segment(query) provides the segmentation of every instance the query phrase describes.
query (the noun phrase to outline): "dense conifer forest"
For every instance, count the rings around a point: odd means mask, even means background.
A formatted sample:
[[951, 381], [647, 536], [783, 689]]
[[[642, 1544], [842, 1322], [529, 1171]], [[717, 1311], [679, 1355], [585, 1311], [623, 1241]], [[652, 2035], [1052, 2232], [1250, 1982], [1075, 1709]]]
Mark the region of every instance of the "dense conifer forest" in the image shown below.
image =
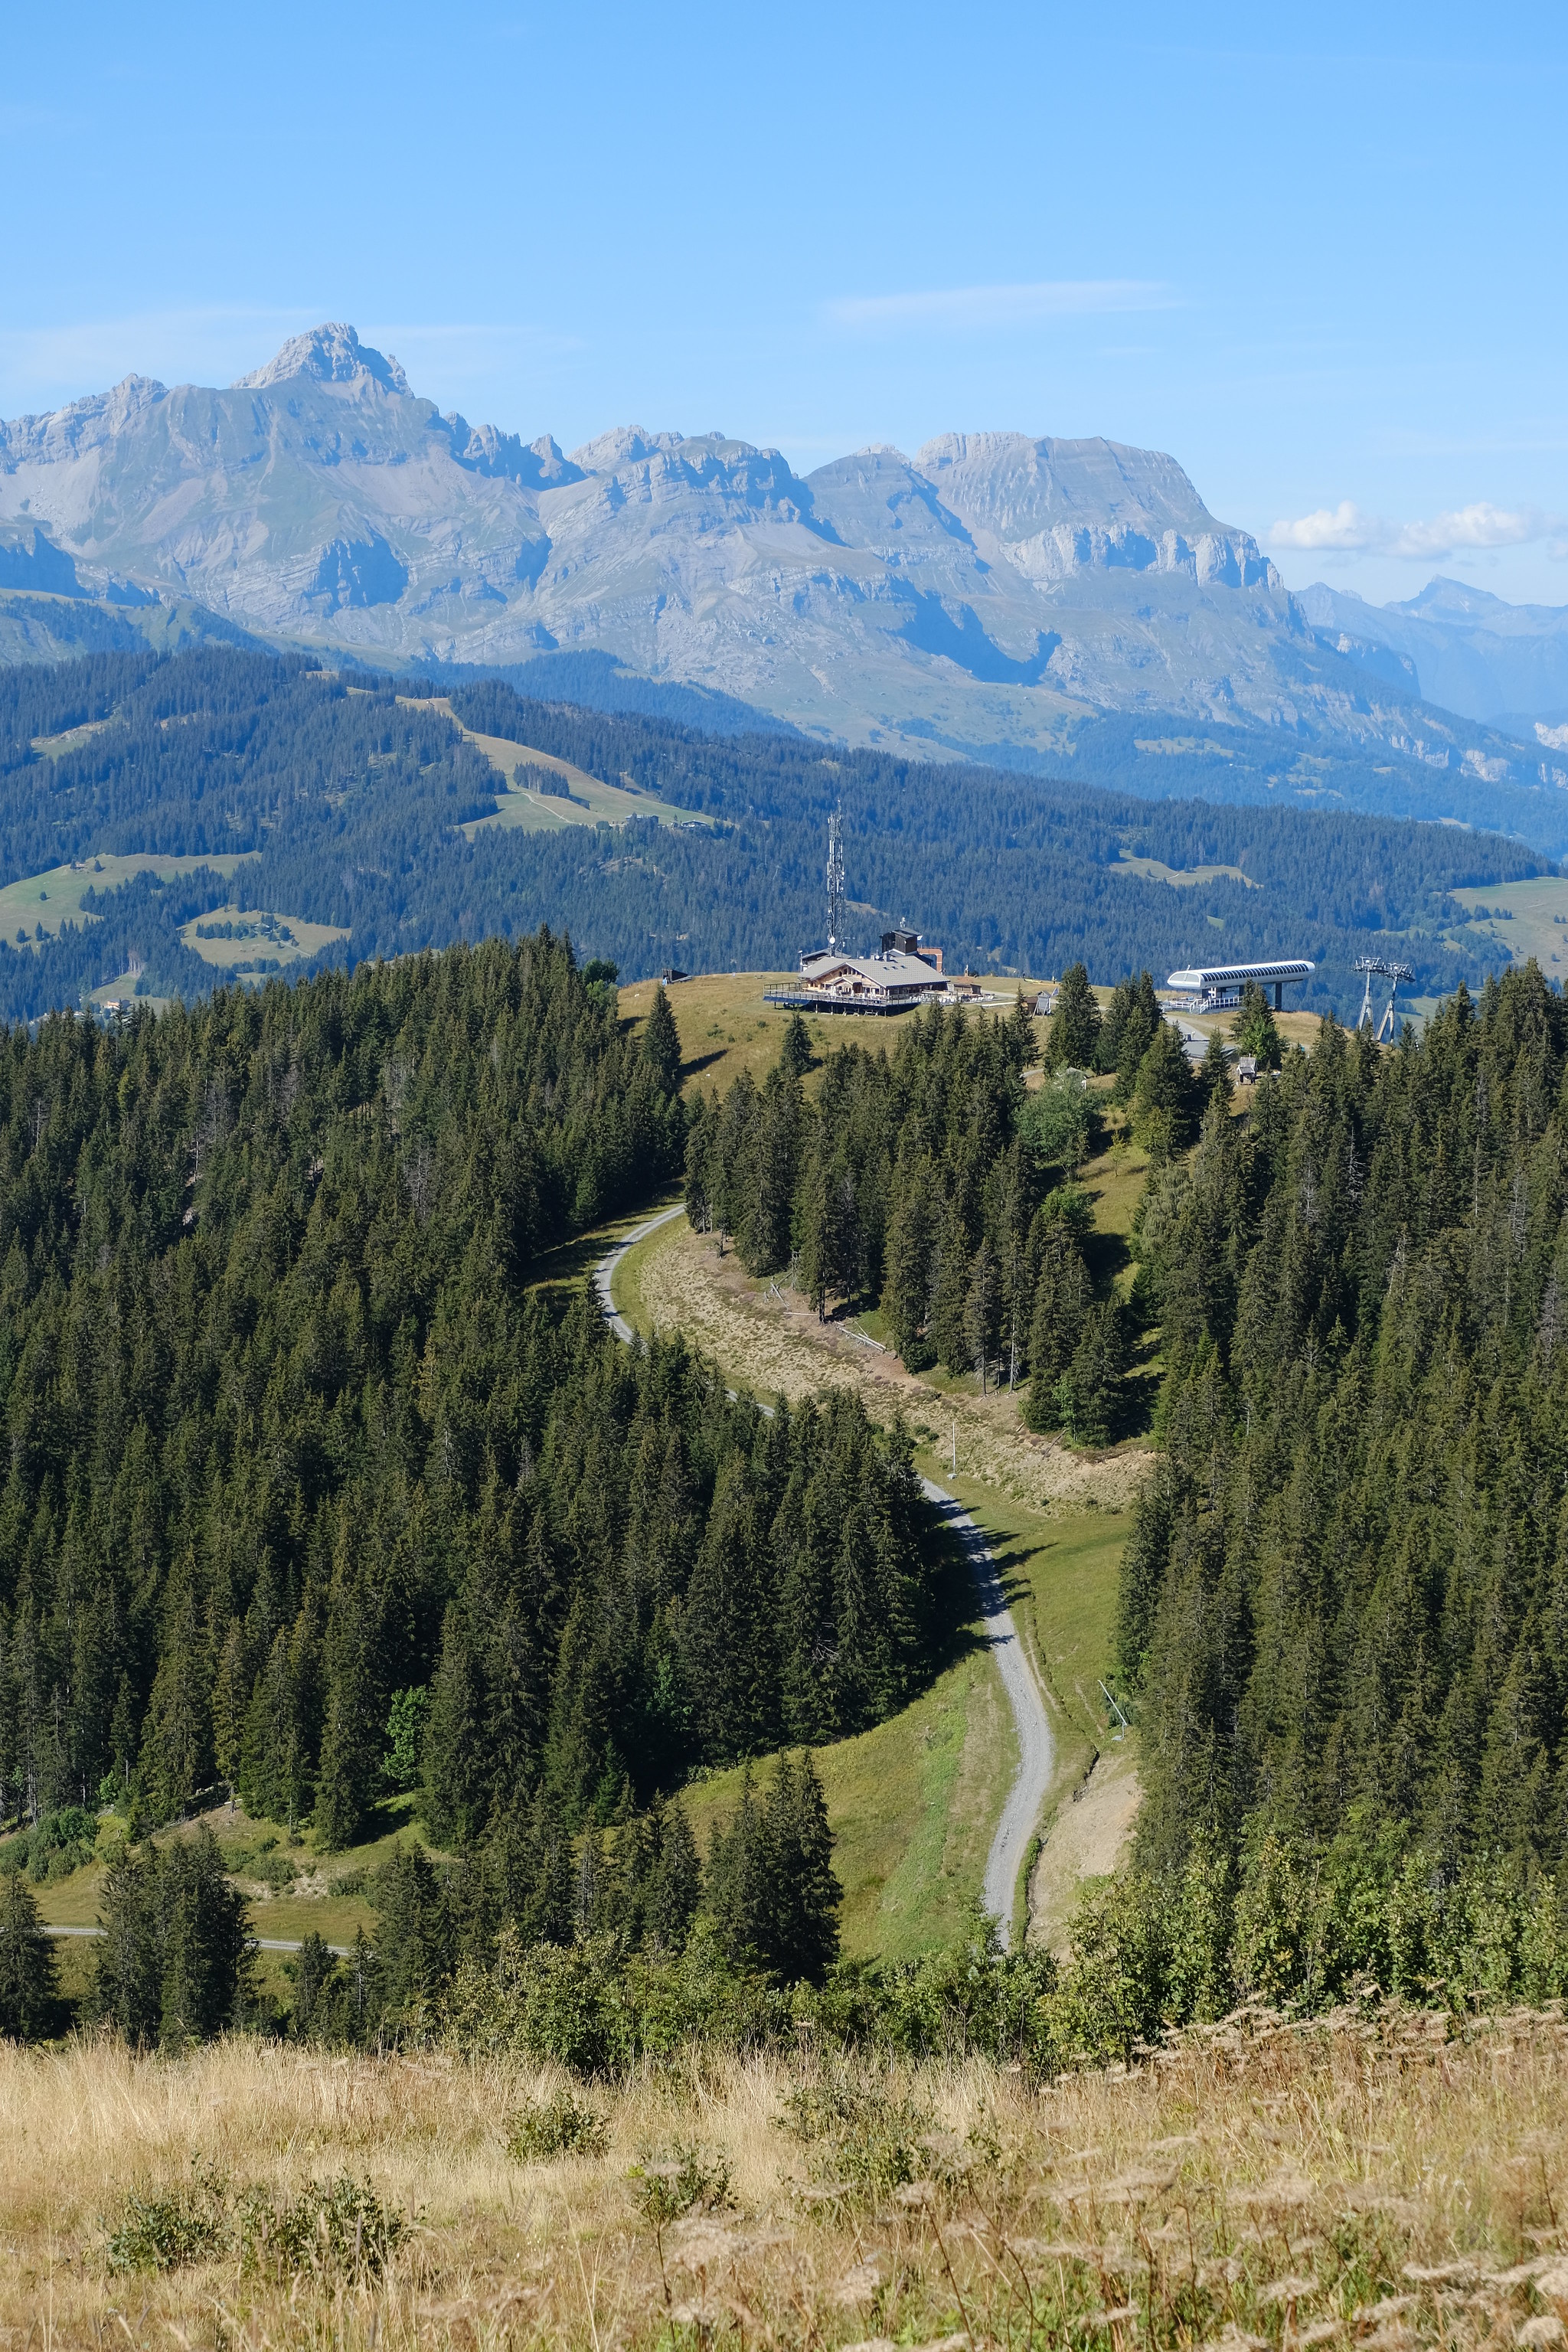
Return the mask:
[[1066, 975], [1044, 1087], [1027, 1092], [1024, 1074], [1038, 1057], [1035, 1024], [1021, 1001], [1005, 1022], [937, 1006], [905, 1022], [889, 1048], [841, 1047], [828, 1054], [812, 1102], [801, 1084], [811, 1050], [804, 1023], [792, 1023], [779, 1061], [760, 1087], [744, 1073], [723, 1097], [697, 1096], [687, 1144], [687, 1210], [694, 1226], [732, 1244], [754, 1275], [788, 1269], [820, 1315], [880, 1304], [892, 1346], [911, 1371], [933, 1366], [1026, 1390], [1025, 1416], [1039, 1431], [1061, 1427], [1089, 1444], [1121, 1434], [1136, 1408], [1121, 1377], [1140, 1318], [1113, 1288], [1114, 1265], [1073, 1176], [1101, 1126], [1105, 1094], [1088, 1086], [1089, 1072], [1114, 1074], [1108, 1101], [1125, 1109], [1134, 1132], [1163, 1163], [1190, 1141], [1207, 1089], [1230, 1097], [1224, 1056], [1198, 1076], [1158, 1009], [1148, 973], [1117, 990], [1102, 1018], [1080, 966]]
[[1142, 1268], [1162, 1320], [1166, 1367], [1161, 1465], [1126, 1559], [1121, 1635], [1122, 1666], [1142, 1692], [1147, 1790], [1139, 1849], [1148, 1870], [1179, 1868], [1204, 1836], [1232, 1851], [1272, 1828], [1309, 1842], [1328, 1840], [1352, 1815], [1367, 1843], [1415, 1841], [1444, 1877], [1481, 1853], [1530, 1871], [1568, 1860], [1568, 1008], [1533, 966], [1448, 1002], [1423, 1035], [1387, 1052], [1326, 1026], [1314, 1051], [1262, 1085], [1245, 1126], [1211, 1112], [1191, 1160], [1152, 1181], [1140, 1218]]
[[[1479, 982], [1504, 950], [1473, 932], [1450, 940], [1464, 916], [1451, 890], [1545, 870], [1540, 858], [1494, 835], [1332, 814], [1147, 801], [1097, 787], [821, 748], [789, 733], [724, 738], [661, 721], [521, 698], [499, 680], [458, 685], [452, 704], [466, 723], [563, 757], [616, 783], [626, 779], [707, 822], [528, 832], [456, 829], [495, 810], [496, 773], [445, 715], [407, 699], [443, 683], [314, 671], [304, 658], [209, 648], [172, 656], [116, 655], [0, 673], [0, 883], [99, 854], [247, 855], [234, 884], [211, 872], [95, 895], [55, 942], [0, 940], [0, 1017], [31, 1017], [142, 964], [145, 992], [193, 996], [211, 989], [216, 973], [180, 942], [180, 926], [230, 898], [350, 931], [323, 960], [348, 962], [552, 926], [631, 978], [674, 963], [689, 970], [788, 968], [820, 930], [822, 835], [828, 810], [844, 803], [862, 945], [887, 921], [908, 919], [942, 943], [952, 965], [1052, 974], [1081, 958], [1100, 982], [1203, 956], [1300, 951], [1319, 963], [1311, 1001], [1349, 1003], [1352, 961], [1372, 934], [1411, 963], [1424, 990]], [[1177, 890], [1126, 866], [1130, 856], [1177, 868], [1232, 865], [1242, 874]]]
[[679, 1168], [684, 1135], [668, 1005], [631, 1044], [604, 983], [584, 982], [564, 945], [547, 934], [216, 999], [109, 1034], [63, 1019], [10, 1034], [0, 1060], [0, 1402], [10, 1444], [0, 1515], [0, 1814], [30, 1821], [116, 1798], [146, 1822], [172, 1819], [215, 1782], [237, 1787], [251, 1809], [348, 1843], [408, 1755], [434, 1835], [465, 1847], [537, 1796], [567, 1831], [678, 1782], [689, 1766], [860, 1728], [902, 1701], [929, 1654], [932, 1597], [907, 1445], [878, 1436], [846, 1401], [767, 1421], [679, 1346], [621, 1350], [584, 1297], [560, 1318], [529, 1284], [542, 1252]]

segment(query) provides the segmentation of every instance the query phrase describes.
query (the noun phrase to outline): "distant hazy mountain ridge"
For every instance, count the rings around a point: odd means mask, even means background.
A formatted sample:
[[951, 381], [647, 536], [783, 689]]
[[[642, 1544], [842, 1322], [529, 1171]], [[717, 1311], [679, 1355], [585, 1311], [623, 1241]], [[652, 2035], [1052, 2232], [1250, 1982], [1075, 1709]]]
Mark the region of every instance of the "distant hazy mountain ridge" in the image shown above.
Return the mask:
[[[616, 428], [565, 457], [548, 434], [528, 443], [416, 397], [401, 365], [331, 323], [300, 336], [229, 388], [165, 387], [139, 375], [53, 414], [0, 425], [0, 659], [197, 634], [256, 635], [383, 664], [511, 667], [539, 656], [605, 656], [648, 679], [728, 698], [837, 740], [1072, 768], [1131, 757], [1162, 772], [1145, 789], [1174, 788], [1173, 758], [1206, 766], [1203, 786], [1226, 796], [1334, 790], [1422, 814], [1476, 814], [1459, 779], [1540, 792], [1555, 782], [1540, 751], [1434, 709], [1424, 667], [1373, 628], [1310, 618], [1247, 533], [1216, 520], [1173, 457], [1110, 443], [992, 433], [942, 435], [915, 454], [869, 447], [799, 478], [779, 452], [725, 436]], [[1430, 811], [1401, 783], [1335, 782], [1299, 758], [1309, 751], [1358, 761], [1370, 780], [1391, 755], [1452, 776], [1457, 789]], [[1107, 748], [1107, 724], [1146, 719], [1131, 751]], [[1500, 803], [1479, 821], [1517, 823]]]

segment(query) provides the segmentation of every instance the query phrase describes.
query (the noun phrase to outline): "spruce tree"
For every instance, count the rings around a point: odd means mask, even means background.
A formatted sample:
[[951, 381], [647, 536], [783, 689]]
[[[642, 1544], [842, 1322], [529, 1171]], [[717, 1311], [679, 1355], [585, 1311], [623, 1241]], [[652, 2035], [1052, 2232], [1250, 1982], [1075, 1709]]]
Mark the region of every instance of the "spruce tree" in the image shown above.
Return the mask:
[[1030, 1385], [1024, 1415], [1032, 1428], [1044, 1432], [1059, 1426], [1063, 1417], [1062, 1381], [1078, 1347], [1090, 1299], [1090, 1288], [1086, 1264], [1068, 1224], [1055, 1219], [1045, 1224], [1029, 1339]]
[[809, 1032], [800, 1012], [795, 1009], [790, 1014], [780, 1046], [779, 1066], [787, 1075], [797, 1079], [804, 1078], [811, 1067], [814, 1058]]
[[1183, 1041], [1173, 1024], [1161, 1021], [1139, 1063], [1132, 1096], [1133, 1132], [1160, 1156], [1185, 1150], [1194, 1132], [1201, 1099], [1199, 1086]]
[[794, 1759], [782, 1756], [767, 1804], [767, 1834], [776, 1882], [768, 1962], [784, 1980], [820, 1983], [839, 1951], [838, 1913], [842, 1904], [842, 1888], [831, 1865], [834, 1842], [821, 1783], [810, 1754], [803, 1751]]
[[682, 1053], [678, 1030], [667, 987], [657, 985], [640, 1045], [643, 1055], [654, 1073], [657, 1083], [665, 1093], [673, 1095], [678, 1091]]
[[932, 1360], [925, 1328], [931, 1303], [931, 1261], [934, 1238], [929, 1189], [929, 1163], [922, 1160], [912, 1168], [900, 1171], [900, 1181], [887, 1236], [882, 1307], [891, 1333], [894, 1349], [909, 1371], [920, 1371]]
[[42, 1926], [34, 1899], [20, 1872], [12, 1872], [0, 1878], [0, 2035], [26, 2042], [40, 2038], [54, 2025], [58, 1994], [56, 1968], [50, 1941]]
[[1048, 1068], [1070, 1067], [1086, 1070], [1093, 1069], [1101, 1016], [1083, 963], [1076, 962], [1064, 972], [1058, 992], [1046, 1056]]
[[1232, 1034], [1243, 1053], [1255, 1056], [1260, 1069], [1278, 1066], [1282, 1050], [1279, 1032], [1265, 989], [1253, 980], [1245, 982], [1240, 1003], [1232, 1023]]
[[994, 1253], [988, 1239], [983, 1238], [973, 1260], [964, 1308], [964, 1335], [970, 1362], [979, 1373], [983, 1395], [987, 1390], [989, 1370], [995, 1349], [1000, 1322], [1001, 1287]]
[[1215, 1030], [1210, 1034], [1199, 1076], [1203, 1094], [1207, 1101], [1228, 1106], [1233, 1096], [1228, 1056], [1223, 1038]]
[[160, 1958], [159, 2040], [167, 2048], [211, 2039], [238, 2021], [249, 1987], [249, 1951], [243, 1900], [225, 1874], [221, 1852], [205, 1825], [194, 1839], [178, 1839], [158, 1853], [154, 1893]]
[[1068, 1425], [1073, 1438], [1083, 1444], [1103, 1447], [1114, 1434], [1119, 1413], [1123, 1350], [1121, 1307], [1112, 1297], [1091, 1305], [1085, 1315], [1082, 1328], [1065, 1377]]
[[962, 1212], [956, 1199], [948, 1205], [934, 1257], [932, 1293], [930, 1316], [930, 1340], [936, 1357], [948, 1371], [957, 1374], [973, 1368], [965, 1321], [971, 1275], [971, 1255]]

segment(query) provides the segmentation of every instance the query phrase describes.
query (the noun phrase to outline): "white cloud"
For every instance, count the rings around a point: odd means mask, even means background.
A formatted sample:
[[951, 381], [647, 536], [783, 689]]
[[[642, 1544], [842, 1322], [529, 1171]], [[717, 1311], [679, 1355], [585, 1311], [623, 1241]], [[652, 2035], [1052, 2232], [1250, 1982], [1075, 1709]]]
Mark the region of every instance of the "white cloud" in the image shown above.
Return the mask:
[[1152, 310], [1174, 307], [1175, 298], [1169, 287], [1154, 282], [1122, 280], [1076, 280], [972, 287], [837, 299], [825, 306], [830, 322], [853, 331], [921, 330], [953, 331], [1029, 323], [1058, 317]]
[[1269, 534], [1269, 543], [1277, 548], [1318, 551], [1364, 551], [1375, 543], [1372, 534], [1383, 528], [1348, 499], [1333, 509], [1322, 509], [1291, 521], [1277, 521]]
[[1294, 520], [1277, 522], [1268, 535], [1270, 546], [1282, 550], [1367, 553], [1426, 562], [1466, 550], [1486, 550], [1531, 544], [1563, 528], [1560, 520], [1531, 508], [1506, 511], [1482, 500], [1423, 520], [1402, 523], [1366, 514], [1353, 502], [1346, 499], [1332, 509], [1323, 508]]

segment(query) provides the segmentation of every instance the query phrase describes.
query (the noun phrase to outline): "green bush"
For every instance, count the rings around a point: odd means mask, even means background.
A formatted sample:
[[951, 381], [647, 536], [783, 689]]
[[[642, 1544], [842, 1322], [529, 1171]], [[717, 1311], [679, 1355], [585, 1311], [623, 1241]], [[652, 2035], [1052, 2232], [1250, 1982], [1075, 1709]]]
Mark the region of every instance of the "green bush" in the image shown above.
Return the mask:
[[378, 2199], [368, 2180], [356, 2182], [345, 2175], [328, 2182], [308, 2181], [294, 2197], [279, 2203], [262, 2187], [232, 2189], [227, 2176], [196, 2160], [190, 2184], [151, 2194], [133, 2192], [123, 2200], [119, 2221], [109, 2232], [105, 2254], [111, 2272], [162, 2272], [237, 2256], [242, 2270], [281, 2279], [301, 2273], [361, 2284], [379, 2277], [410, 2227], [401, 2210]]
[[119, 2223], [109, 2232], [106, 2252], [109, 2269], [118, 2273], [163, 2272], [218, 2259], [227, 2251], [233, 2236], [226, 2176], [201, 2165], [198, 2159], [191, 2183], [160, 2193], [131, 2192], [123, 2199]]
[[507, 2152], [519, 2162], [542, 2161], [566, 2155], [599, 2156], [608, 2145], [609, 2121], [604, 2111], [565, 2089], [544, 2100], [531, 2102], [513, 2118], [507, 2131]]

